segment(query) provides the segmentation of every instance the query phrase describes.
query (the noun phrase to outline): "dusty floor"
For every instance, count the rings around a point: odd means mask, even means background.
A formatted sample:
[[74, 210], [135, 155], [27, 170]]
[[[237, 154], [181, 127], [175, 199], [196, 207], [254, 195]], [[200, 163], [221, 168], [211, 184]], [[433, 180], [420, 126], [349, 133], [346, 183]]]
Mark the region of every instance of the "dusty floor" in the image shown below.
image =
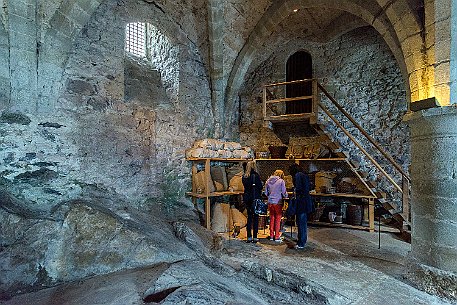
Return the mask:
[[104, 304], [285, 304], [346, 304], [357, 305], [450, 304], [438, 298], [416, 289], [403, 278], [410, 244], [401, 241], [392, 233], [381, 232], [381, 248], [378, 249], [378, 233], [370, 233], [365, 231], [319, 227], [309, 227], [309, 242], [304, 250], [293, 250], [295, 234], [287, 226], [284, 241], [281, 245], [266, 239], [268, 231], [260, 230], [260, 243], [254, 244], [245, 242], [245, 230], [236, 238], [231, 237], [224, 241], [225, 249], [220, 257], [207, 259], [205, 264], [200, 260], [180, 262], [130, 270], [102, 276], [98, 276], [76, 283], [70, 283], [28, 294], [15, 297], [3, 303], [8, 305], [49, 304], [67, 305]]
[[[241, 231], [239, 238], [230, 238], [228, 247], [229, 252], [225, 259], [232, 265], [246, 260], [259, 261], [275, 270], [286, 270], [306, 279], [307, 285], [321, 289], [328, 299], [330, 304], [394, 304], [447, 304], [447, 302], [416, 289], [405, 278], [407, 259], [410, 249], [410, 244], [398, 238], [398, 234], [393, 233], [389, 227], [381, 227], [381, 234], [377, 232], [371, 233], [366, 231], [313, 226], [309, 228], [307, 245], [304, 250], [293, 250], [296, 238], [295, 228], [286, 227], [283, 243], [279, 245], [267, 239], [269, 230], [260, 230], [260, 241], [256, 244], [245, 243], [245, 231]], [[252, 251], [246, 251], [245, 246], [251, 247]]]

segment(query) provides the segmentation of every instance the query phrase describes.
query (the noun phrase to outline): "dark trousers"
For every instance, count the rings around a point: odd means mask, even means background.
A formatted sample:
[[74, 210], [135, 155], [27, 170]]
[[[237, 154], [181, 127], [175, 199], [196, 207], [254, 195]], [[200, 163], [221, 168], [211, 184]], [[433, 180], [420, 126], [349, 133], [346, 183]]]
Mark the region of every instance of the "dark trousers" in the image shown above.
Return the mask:
[[248, 213], [247, 222], [247, 237], [250, 238], [250, 237], [257, 238], [259, 221], [259, 217], [258, 215], [254, 213], [254, 209], [253, 209], [252, 205], [247, 207], [247, 215]]
[[304, 247], [307, 241], [307, 213], [301, 213], [296, 215], [296, 220], [298, 228], [298, 240], [297, 245], [301, 247]]

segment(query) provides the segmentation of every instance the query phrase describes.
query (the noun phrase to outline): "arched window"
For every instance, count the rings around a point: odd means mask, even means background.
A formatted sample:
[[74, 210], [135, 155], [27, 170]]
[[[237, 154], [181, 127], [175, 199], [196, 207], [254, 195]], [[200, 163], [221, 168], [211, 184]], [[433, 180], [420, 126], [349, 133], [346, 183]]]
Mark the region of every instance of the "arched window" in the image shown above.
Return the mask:
[[147, 23], [141, 23], [137, 22], [135, 23], [131, 23], [127, 24], [126, 28], [125, 43], [125, 50], [131, 54], [140, 57], [146, 57], [146, 46], [147, 38], [146, 40], [147, 30]]
[[[308, 79], [312, 79], [313, 76], [312, 71], [312, 59], [310, 54], [304, 51], [298, 51], [289, 57], [286, 66], [286, 81], [290, 81]], [[312, 82], [305, 82], [307, 83], [291, 84], [286, 86], [286, 97], [312, 96]], [[286, 102], [286, 114], [303, 113], [308, 113], [312, 112], [312, 99], [306, 99], [294, 101]]]

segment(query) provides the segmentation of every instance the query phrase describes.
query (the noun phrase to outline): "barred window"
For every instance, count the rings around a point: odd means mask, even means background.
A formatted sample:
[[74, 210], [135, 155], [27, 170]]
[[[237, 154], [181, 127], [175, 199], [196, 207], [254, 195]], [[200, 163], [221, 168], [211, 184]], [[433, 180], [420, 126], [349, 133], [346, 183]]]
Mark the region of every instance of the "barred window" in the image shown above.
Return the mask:
[[133, 55], [141, 57], [146, 57], [146, 23], [128, 23], [126, 29], [125, 50]]

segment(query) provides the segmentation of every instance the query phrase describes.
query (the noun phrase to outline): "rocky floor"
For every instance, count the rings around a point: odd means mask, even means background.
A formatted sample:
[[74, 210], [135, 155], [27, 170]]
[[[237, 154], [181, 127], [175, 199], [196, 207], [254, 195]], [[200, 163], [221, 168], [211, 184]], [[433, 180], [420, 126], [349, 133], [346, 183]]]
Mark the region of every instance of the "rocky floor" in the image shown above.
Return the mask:
[[8, 305], [41, 304], [79, 304], [249, 304], [384, 304], [449, 304], [444, 301], [416, 289], [403, 278], [410, 245], [398, 239], [391, 233], [381, 233], [381, 248], [378, 250], [378, 234], [361, 231], [318, 227], [309, 229], [310, 240], [304, 250], [292, 250], [295, 234], [285, 233], [286, 238], [280, 245], [263, 238], [256, 244], [244, 243], [243, 232], [236, 238], [229, 238], [224, 241], [224, 247], [219, 255], [200, 255], [193, 260], [189, 259], [88, 278], [78, 282], [68, 283], [32, 293], [17, 296], [3, 303]]

